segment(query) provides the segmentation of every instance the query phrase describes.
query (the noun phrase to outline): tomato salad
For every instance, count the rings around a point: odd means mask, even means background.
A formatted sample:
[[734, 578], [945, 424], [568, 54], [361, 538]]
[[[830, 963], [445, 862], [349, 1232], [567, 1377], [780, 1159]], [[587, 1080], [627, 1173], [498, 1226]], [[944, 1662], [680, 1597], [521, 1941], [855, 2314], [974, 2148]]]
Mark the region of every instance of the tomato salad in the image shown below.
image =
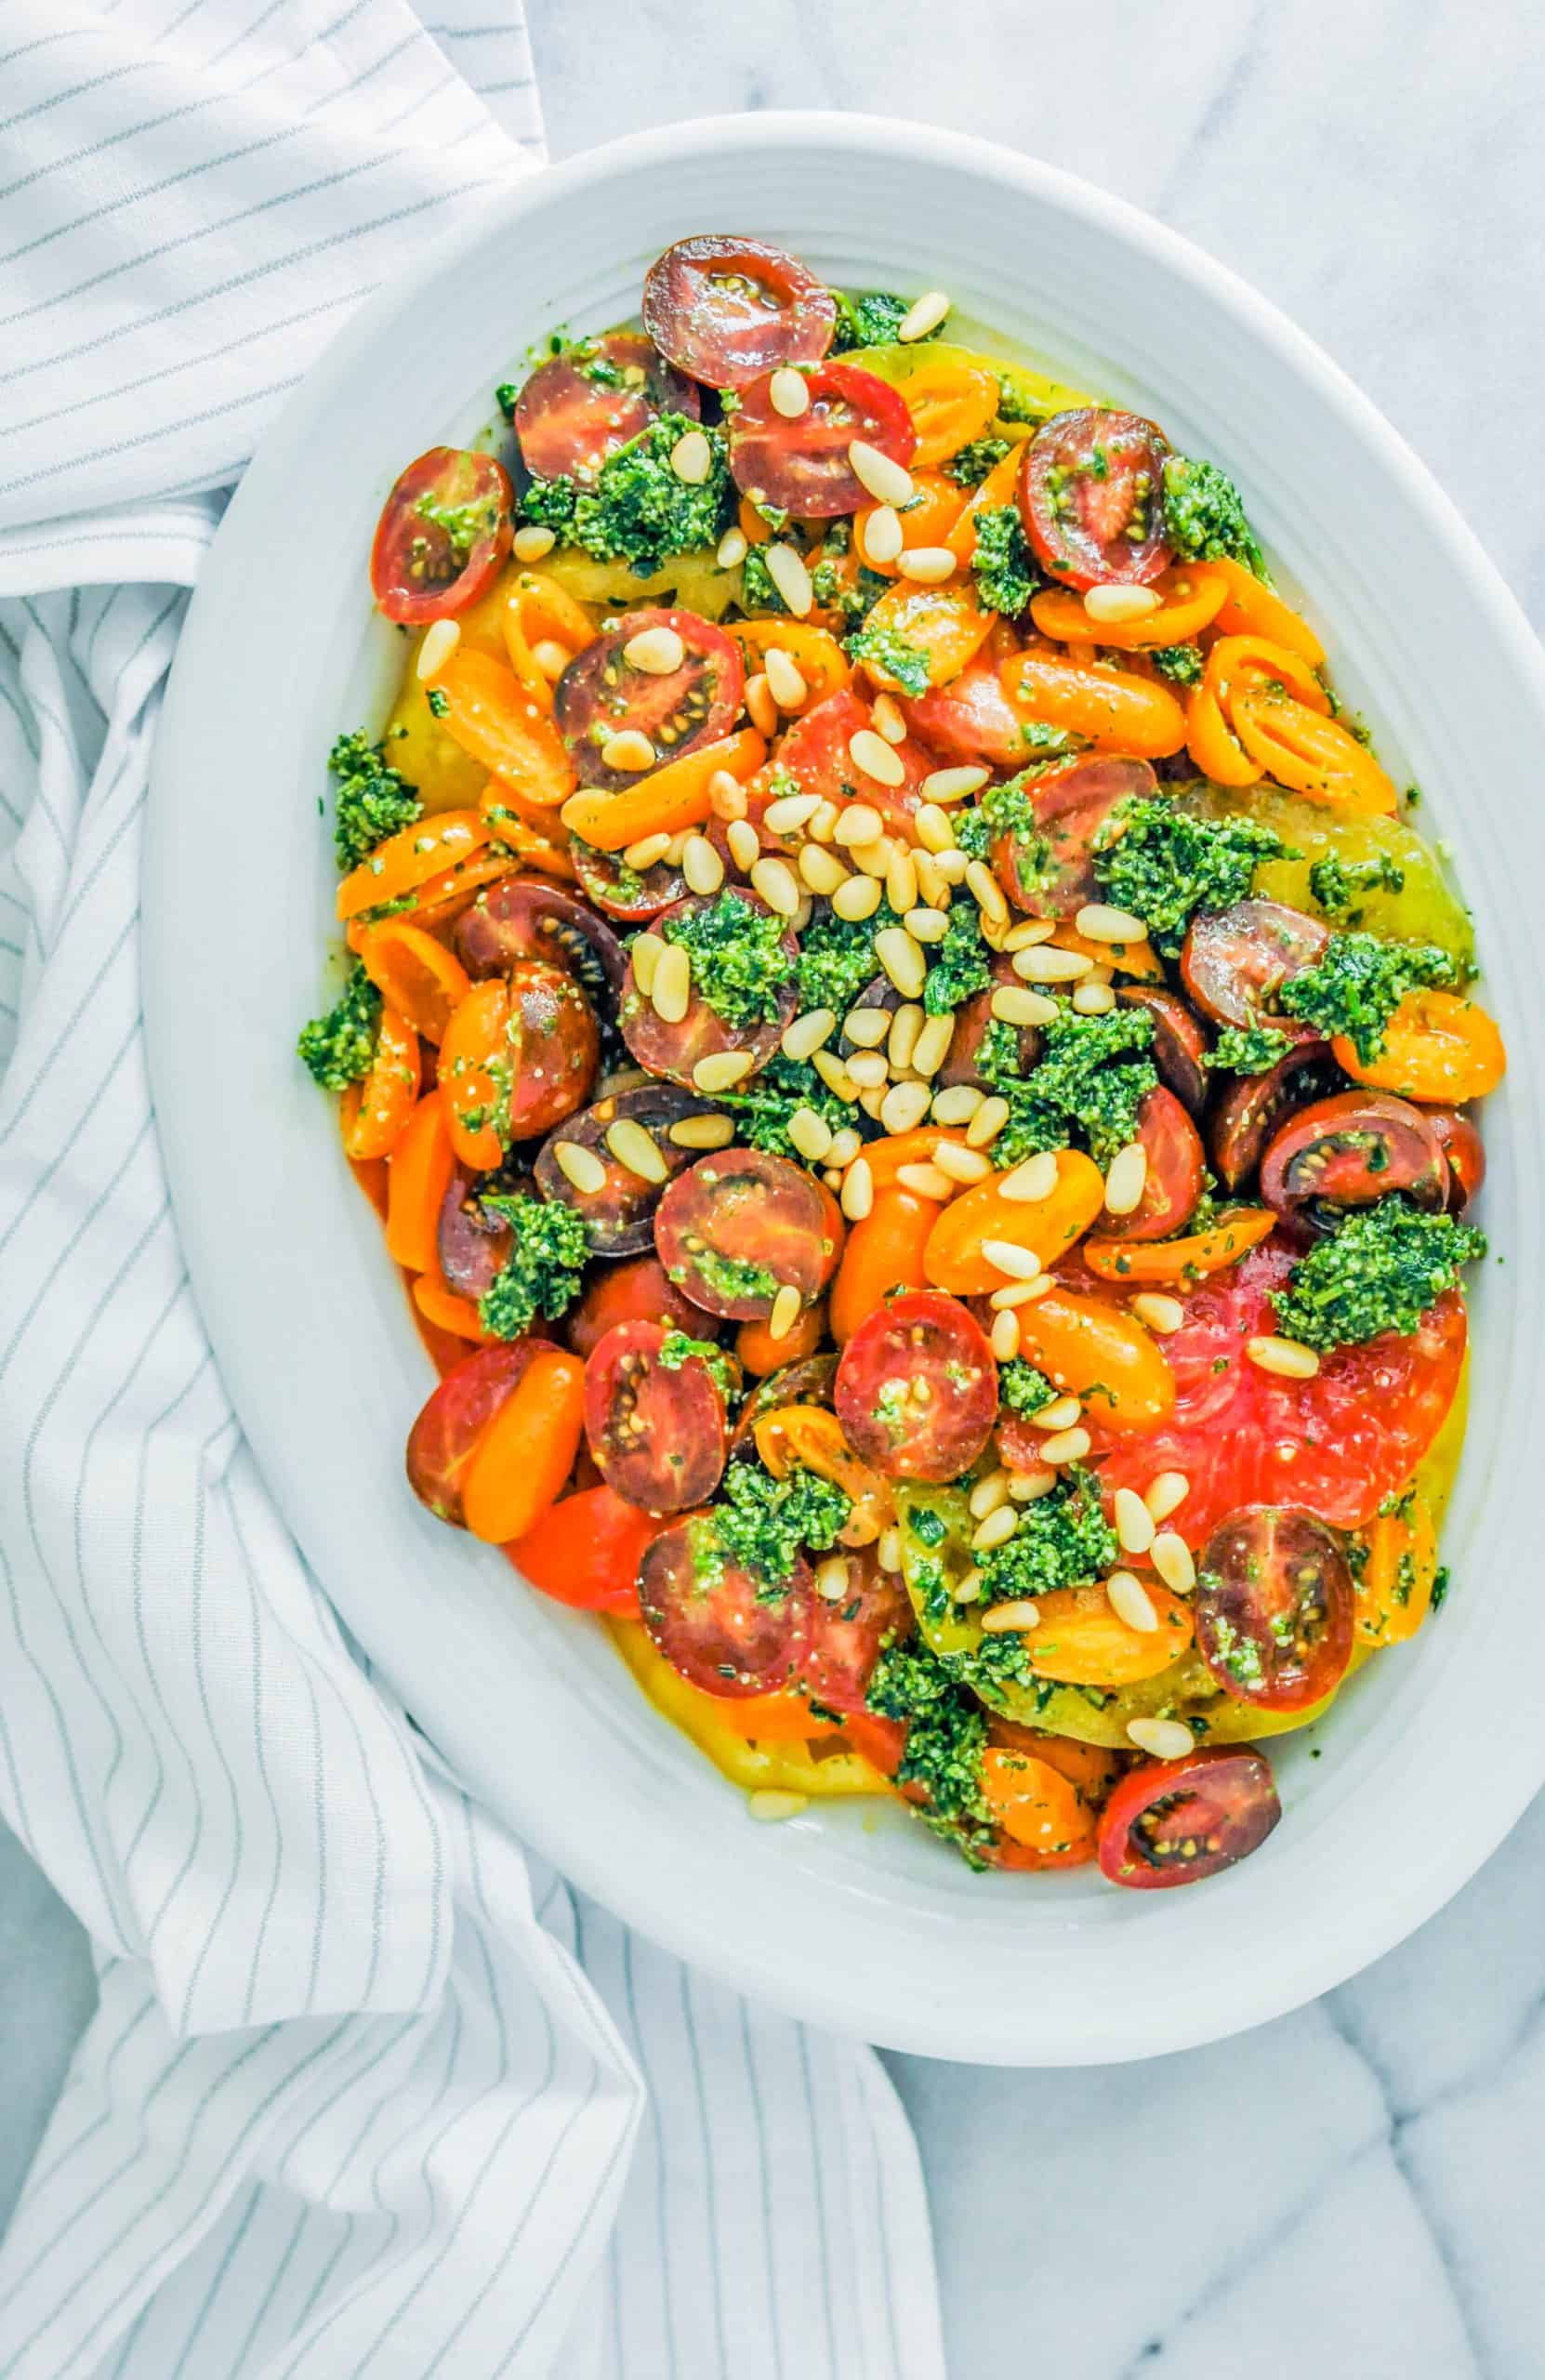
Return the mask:
[[348, 980], [302, 1038], [442, 1377], [408, 1438], [411, 1488], [446, 1523], [502, 1548], [534, 1590], [603, 1616], [643, 1689], [771, 1818], [830, 1795], [895, 1794], [978, 1869], [1098, 1868], [1129, 1889], [1190, 1884], [1247, 1856], [1279, 1821], [1269, 1739], [1316, 1718], [1359, 1662], [1416, 1634], [1444, 1594], [1436, 1532], [1462, 1426], [1466, 1267], [1485, 1252], [1466, 1211], [1485, 1171], [1474, 1108], [1504, 1072], [1499, 1030], [1473, 997], [1470, 921], [1363, 729], [1336, 696], [1318, 633], [1275, 588], [1236, 487], [1158, 426], [950, 336], [946, 298], [841, 293], [760, 239], [682, 239], [649, 269], [638, 326], [550, 345], [498, 398], [510, 435], [419, 456], [389, 495], [370, 558], [375, 603], [405, 638], [402, 689], [381, 735], [343, 734], [331, 755]]

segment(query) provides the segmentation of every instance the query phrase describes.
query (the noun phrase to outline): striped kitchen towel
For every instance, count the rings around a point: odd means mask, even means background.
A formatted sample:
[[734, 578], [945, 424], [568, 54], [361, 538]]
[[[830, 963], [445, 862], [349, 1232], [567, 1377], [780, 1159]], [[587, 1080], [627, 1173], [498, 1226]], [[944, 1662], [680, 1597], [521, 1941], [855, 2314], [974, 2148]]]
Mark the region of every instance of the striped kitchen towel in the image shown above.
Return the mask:
[[111, 2373], [127, 2380], [429, 2380], [553, 2373], [584, 2380], [938, 2380], [943, 2370], [925, 2206], [910, 2133], [873, 2054], [781, 2019], [696, 1977], [570, 1891], [461, 1792], [347, 1638], [266, 1494], [229, 1406], [178, 1251], [146, 1080], [139, 994], [139, 852], [157, 712], [187, 598], [231, 484], [271, 412], [347, 312], [402, 256], [542, 155], [525, 30], [508, 1], [216, 0], [9, 0], [0, 17], [0, 1807], [91, 1933], [101, 1996], [0, 2254], [0, 2371], [12, 2380]]

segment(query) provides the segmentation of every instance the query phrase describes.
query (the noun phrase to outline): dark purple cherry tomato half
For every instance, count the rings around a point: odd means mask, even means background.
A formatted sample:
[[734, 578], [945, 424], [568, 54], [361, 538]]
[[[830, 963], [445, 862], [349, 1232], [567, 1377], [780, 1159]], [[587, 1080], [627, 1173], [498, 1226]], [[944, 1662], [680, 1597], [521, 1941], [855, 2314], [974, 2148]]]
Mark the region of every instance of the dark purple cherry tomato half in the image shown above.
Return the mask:
[[[511, 1238], [510, 1225], [484, 1210], [472, 1177], [457, 1165], [442, 1203], [437, 1232], [437, 1250], [441, 1272], [448, 1287], [463, 1297], [477, 1301], [490, 1289], [508, 1254]], [[503, 1190], [513, 1186], [500, 1178], [497, 1185]]]
[[668, 411], [699, 418], [701, 403], [698, 388], [669, 366], [650, 339], [640, 333], [615, 332], [577, 343], [538, 366], [522, 387], [516, 404], [514, 424], [523, 464], [529, 472], [547, 479], [566, 477], [591, 483], [609, 456], [640, 434], [658, 414]]
[[[556, 720], [582, 783], [609, 791], [638, 782], [640, 773], [610, 768], [602, 757], [604, 747], [622, 731], [636, 731], [647, 736], [661, 766], [729, 734], [741, 708], [746, 676], [740, 648], [725, 631], [688, 611], [647, 610], [629, 614], [587, 646], [563, 671], [554, 692]], [[625, 657], [632, 639], [649, 629], [668, 629], [681, 641], [682, 658], [678, 668], [661, 674], [637, 668]]]
[[1258, 1750], [1206, 1747], [1176, 1761], [1145, 1763], [1130, 1771], [1114, 1790], [1101, 1821], [1098, 1839], [1098, 1863], [1108, 1881], [1136, 1889], [1165, 1889], [1199, 1881], [1235, 1864], [1258, 1848], [1279, 1822], [1281, 1808], [1269, 1765]]
[[519, 1142], [543, 1135], [586, 1103], [596, 1076], [599, 1054], [599, 1031], [595, 1012], [582, 989], [566, 968], [542, 959], [520, 959], [508, 970], [509, 1021], [507, 1028], [510, 1074], [508, 1111], [510, 1141]]
[[394, 623], [419, 626], [463, 612], [484, 593], [510, 551], [512, 488], [507, 472], [492, 456], [439, 446], [419, 456], [398, 479], [381, 513], [373, 546], [370, 569], [373, 593], [378, 609]]
[[1261, 1165], [1261, 1190], [1262, 1200], [1278, 1213], [1333, 1227], [1341, 1210], [1371, 1204], [1390, 1192], [1401, 1192], [1417, 1206], [1434, 1211], [1446, 1206], [1450, 1186], [1449, 1166], [1441, 1139], [1429, 1117], [1407, 1102], [1389, 1093], [1354, 1089], [1305, 1107], [1276, 1130]]
[[638, 1577], [641, 1616], [652, 1639], [677, 1672], [706, 1693], [731, 1699], [780, 1690], [800, 1674], [810, 1644], [813, 1589], [809, 1563], [798, 1556], [790, 1579], [774, 1590], [724, 1555], [717, 1542], [711, 1515], [700, 1513], [662, 1532], [646, 1552]]
[[535, 958], [563, 966], [594, 991], [602, 987], [614, 998], [621, 991], [627, 971], [627, 958], [616, 933], [587, 903], [549, 879], [539, 876], [510, 875], [495, 880], [458, 919], [454, 937], [462, 964], [473, 979], [506, 972], [516, 959]]
[[731, 1455], [755, 1456], [755, 1423], [766, 1414], [792, 1405], [815, 1405], [829, 1410], [833, 1408], [838, 1356], [825, 1353], [787, 1365], [759, 1381], [746, 1400], [733, 1434]]
[[1486, 1156], [1480, 1134], [1472, 1120], [1460, 1110], [1450, 1108], [1428, 1108], [1423, 1112], [1444, 1148], [1449, 1170], [1448, 1202], [1451, 1211], [1461, 1212], [1479, 1192], [1486, 1175]]
[[593, 1271], [578, 1304], [563, 1318], [562, 1334], [572, 1351], [584, 1360], [618, 1324], [640, 1321], [657, 1322], [663, 1329], [704, 1340], [715, 1339], [720, 1326], [695, 1307], [670, 1283], [656, 1256], [652, 1253], [627, 1261], [600, 1263]]
[[[586, 1219], [592, 1252], [612, 1257], [638, 1254], [654, 1248], [654, 1217], [665, 1183], [702, 1153], [672, 1140], [671, 1128], [688, 1117], [715, 1112], [709, 1100], [671, 1084], [653, 1083], [602, 1097], [556, 1128], [537, 1154], [534, 1171], [543, 1196], [568, 1205]], [[578, 1170], [588, 1183], [591, 1173], [586, 1155], [601, 1167], [604, 1178], [595, 1188], [577, 1186], [571, 1173]], [[646, 1161], [634, 1135], [642, 1132], [655, 1162], [649, 1171], [640, 1171], [627, 1158]]]
[[847, 458], [852, 442], [864, 441], [905, 467], [916, 453], [917, 434], [904, 397], [878, 377], [852, 364], [827, 364], [805, 371], [808, 408], [796, 418], [786, 417], [772, 404], [772, 375], [746, 388], [730, 423], [729, 469], [737, 486], [755, 501], [778, 506], [801, 518], [825, 518], [851, 512], [871, 500]]
[[1305, 1710], [1332, 1691], [1345, 1673], [1354, 1645], [1354, 1587], [1341, 1540], [1322, 1520], [1301, 1509], [1255, 1505], [1235, 1513], [1211, 1533], [1198, 1559], [1195, 1608], [1197, 1646], [1208, 1668], [1231, 1699], [1261, 1710], [1287, 1712]]
[[963, 1302], [938, 1290], [918, 1290], [892, 1297], [868, 1316], [848, 1342], [839, 1360], [835, 1393], [836, 1412], [849, 1442], [861, 1458], [887, 1476], [937, 1484], [957, 1478], [982, 1453], [997, 1418], [998, 1371], [986, 1336]]
[[1128, 799], [1151, 797], [1156, 790], [1155, 774], [1146, 761], [1133, 759], [1097, 757], [1078, 761], [1041, 780], [1030, 796], [1037, 832], [1033, 845], [1013, 833], [1002, 839], [994, 852], [995, 868], [1009, 898], [1018, 907], [1037, 917], [1071, 917], [1082, 905], [1102, 898], [1093, 866], [1093, 840], [1098, 829], [1118, 803]]
[[643, 924], [686, 896], [688, 888], [682, 872], [661, 860], [641, 872], [628, 868], [621, 854], [603, 853], [574, 836], [570, 837], [570, 853], [579, 882], [588, 900], [609, 917], [626, 924]]
[[677, 1514], [706, 1501], [722, 1476], [728, 1444], [727, 1408], [720, 1376], [729, 1358], [685, 1352], [680, 1340], [672, 1355], [672, 1337], [655, 1322], [621, 1323], [601, 1340], [587, 1361], [585, 1382], [585, 1431], [591, 1456], [604, 1480], [621, 1499], [654, 1514]]
[[1293, 1039], [1322, 1039], [1315, 1029], [1297, 1020], [1269, 1012], [1269, 1003], [1281, 985], [1314, 964], [1330, 938], [1329, 929], [1320, 921], [1277, 902], [1251, 899], [1220, 912], [1197, 914], [1188, 930], [1181, 958], [1182, 977], [1192, 1000], [1218, 1024], [1244, 1028], [1263, 1019]]
[[[619, 1021], [624, 1040], [636, 1062], [651, 1073], [691, 1088], [693, 1069], [705, 1056], [735, 1051], [750, 1056], [754, 1071], [764, 1065], [776, 1050], [783, 1031], [794, 1016], [798, 994], [792, 970], [785, 983], [769, 988], [774, 1012], [733, 1025], [693, 988], [685, 1015], [678, 1022], [661, 1018], [652, 1000], [644, 997], [630, 969], [620, 1005]], [[735, 886], [718, 895], [691, 898], [663, 914], [660, 927], [723, 901], [739, 902], [766, 914], [766, 905], [750, 889]], [[798, 955], [798, 945], [792, 932], [782, 936], [782, 946], [791, 960]]]
[[1203, 1112], [1211, 1082], [1204, 1062], [1209, 1045], [1208, 1036], [1190, 1008], [1176, 994], [1147, 984], [1126, 984], [1117, 987], [1117, 1000], [1123, 1004], [1144, 1009], [1154, 1020], [1152, 1054], [1162, 1082], [1195, 1117]]
[[812, 1606], [812, 1641], [805, 1663], [804, 1684], [812, 1699], [828, 1709], [848, 1714], [865, 1711], [865, 1692], [878, 1658], [887, 1646], [913, 1633], [915, 1613], [901, 1577], [881, 1571], [872, 1548], [847, 1554], [848, 1592], [834, 1600], [818, 1592]]
[[1147, 1164], [1142, 1193], [1137, 1208], [1127, 1215], [1103, 1214], [1098, 1226], [1103, 1236], [1142, 1241], [1165, 1239], [1182, 1231], [1200, 1201], [1205, 1181], [1205, 1159], [1201, 1139], [1185, 1107], [1162, 1083], [1147, 1094], [1138, 1110], [1137, 1137], [1146, 1152]]
[[663, 355], [680, 371], [716, 389], [739, 390], [780, 364], [814, 364], [827, 352], [834, 333], [837, 309], [831, 292], [795, 257], [768, 244], [732, 235], [699, 235], [674, 243], [651, 267], [644, 282], [641, 311], [645, 329]]
[[1050, 417], [1027, 443], [1021, 469], [1019, 501], [1025, 528], [1037, 558], [1058, 584], [1082, 590], [1100, 584], [1149, 582], [1159, 575], [1172, 558], [1164, 532], [1163, 464], [1170, 449], [1155, 423], [1129, 413], [1082, 407]]
[[1231, 1080], [1218, 1097], [1207, 1122], [1208, 1154], [1224, 1189], [1236, 1194], [1255, 1174], [1269, 1142], [1282, 1121], [1301, 1107], [1335, 1090], [1345, 1080], [1325, 1044], [1314, 1040], [1298, 1043], [1264, 1074]]
[[839, 1254], [840, 1226], [834, 1201], [805, 1170], [773, 1154], [733, 1147], [702, 1157], [667, 1187], [655, 1213], [655, 1246], [670, 1279], [706, 1312], [734, 1321], [768, 1318], [780, 1288], [792, 1285], [805, 1306], [812, 1302], [830, 1280]]

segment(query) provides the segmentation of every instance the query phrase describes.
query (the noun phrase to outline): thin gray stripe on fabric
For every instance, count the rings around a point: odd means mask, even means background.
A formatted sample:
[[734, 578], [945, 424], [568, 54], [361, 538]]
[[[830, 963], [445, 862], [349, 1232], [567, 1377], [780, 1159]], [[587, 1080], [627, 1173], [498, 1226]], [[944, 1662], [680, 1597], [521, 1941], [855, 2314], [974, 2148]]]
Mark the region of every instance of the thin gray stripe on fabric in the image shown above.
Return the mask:
[[[253, 1616], [254, 1648], [252, 1684], [253, 1757], [270, 1812], [273, 1834], [273, 1858], [268, 1890], [252, 1948], [246, 1989], [243, 2005], [243, 2024], [250, 2024], [266, 1947], [269, 1925], [278, 1897], [284, 1863], [284, 1844], [282, 1814], [270, 1774], [265, 1717], [264, 1606], [262, 1599], [250, 1590]], [[231, 1521], [232, 1534], [237, 1534], [229, 1475], [219, 1483]]]
[[149, 57], [132, 60], [60, 92], [57, 92], [7, 119], [0, 119], [0, 136], [47, 112], [123, 79], [133, 73], [144, 71], [157, 62]]
[[720, 2279], [721, 2254], [708, 2107], [692, 2004], [693, 1980], [685, 1964], [678, 1964], [678, 1977], [689, 2056], [694, 2083], [703, 2161], [710, 2250], [705, 2261], [712, 2299], [715, 2334], [720, 2370], [729, 2370]]
[[119, 594], [124, 591], [121, 582], [110, 589], [95, 621], [88, 640], [86, 659], [88, 668], [94, 666], [97, 641], [104, 626], [116, 602]]
[[[78, 679], [86, 699], [106, 726], [107, 715], [103, 706], [89, 682], [73, 648], [73, 616], [65, 637], [61, 640], [39, 618], [33, 597], [23, 595], [20, 600], [35, 630], [54, 654], [63, 651]], [[79, 588], [72, 590], [72, 614], [78, 608]]]
[[263, 2195], [264, 2184], [257, 2181], [252, 2187], [244, 2211], [215, 2270], [181, 2352], [170, 2376], [170, 2380], [180, 2380], [187, 2369], [189, 2357], [203, 2330], [231, 2268], [245, 2239]]
[[[676, 2331], [676, 2299], [667, 2217], [667, 2176], [664, 2131], [658, 2109], [651, 2110], [656, 2151], [656, 2187], [654, 2196], [659, 2245], [659, 2260], [672, 2376], [679, 2369]], [[632, 1933], [625, 1928], [623, 1934], [623, 1964], [625, 1992], [633, 2031], [635, 2051], [647, 2070], [653, 2070], [643, 2048], [642, 2031], [639, 2019], [633, 1964]]]
[[[53, 1066], [83, 1024], [109, 975], [136, 933], [139, 910], [134, 912], [115, 937], [61, 1032], [56, 1038], [47, 1055], [4, 1126], [0, 1128], [0, 1149], [4, 1148], [28, 1112], [34, 1098], [49, 1080]], [[0, 1254], [31, 1210], [31, 1196], [0, 1238]], [[138, 1015], [125, 1044], [125, 1049], [136, 1038], [141, 1020]]]
[[122, 2349], [114, 2364], [109, 2380], [121, 2380], [137, 2348], [150, 2317], [153, 2300], [147, 2300], [146, 2305], [125, 2335]]
[[[774, 2217], [771, 2193], [769, 2143], [759, 2078], [757, 2074], [748, 2008], [743, 1999], [738, 2003], [739, 2027], [747, 2084], [753, 2109], [760, 2172], [765, 2267], [770, 2322], [770, 2334], [776, 2380], [783, 2380], [784, 2366], [779, 2315], [780, 2299], [774, 2242]], [[836, 2366], [835, 2354], [832, 2360], [834, 2373]]]
[[11, 65], [18, 60], [45, 47], [56, 45], [60, 41], [90, 37], [95, 30], [91, 27], [76, 25], [37, 37], [0, 56], [0, 70]]
[[804, 2025], [796, 2025], [793, 2031], [799, 2056], [809, 2135], [813, 2146], [810, 2162], [815, 2207], [816, 2234], [819, 2244], [821, 2285], [825, 2329], [831, 2351], [831, 2370], [835, 2379], [839, 2370], [822, 2148], [822, 2135], [817, 2121], [809, 2057], [808, 2035]]
[[891, 2266], [889, 2209], [883, 2160], [879, 2156], [875, 2124], [871, 2119], [864, 2128], [869, 2157], [875, 2175], [875, 2190], [876, 2228], [884, 2276], [882, 2292], [891, 2355], [896, 2380], [905, 2380], [900, 2343], [896, 2328], [894, 2283]]
[[532, 88], [534, 78], [528, 75], [499, 83], [479, 85], [479, 96], [485, 98], [503, 95]]
[[0, 939], [0, 950], [21, 959], [25, 954], [23, 945]]
[[[588, 2235], [596, 2212], [611, 2184], [621, 2156], [630, 2146], [634, 2135], [632, 2128], [625, 2128], [615, 2143], [578, 2226], [572, 2232], [568, 2242], [544, 2284], [540, 2295], [506, 2357], [490, 2378], [499, 2380], [521, 2352], [527, 2338], [569, 2265], [582, 2240]], [[577, 2110], [568, 2128], [571, 2133], [582, 2115], [587, 2114], [594, 2096], [593, 2088], [583, 2110]]]
[[101, 2091], [105, 2104], [101, 2111], [72, 2141], [61, 2145], [48, 2162], [38, 2162], [28, 2175], [28, 2191], [35, 2203], [59, 2172], [112, 2121], [113, 2097], [112, 2079], [113, 2068], [140, 2026], [159, 2008], [152, 1990], [147, 1985], [139, 2003], [103, 2062]]
[[[204, 1628], [205, 1593], [207, 1581], [202, 1530], [204, 1501], [201, 1491], [199, 1556], [193, 1573], [191, 1610], [191, 1651], [200, 1706], [226, 1781], [231, 1804], [232, 1836], [228, 1876], [212, 1921], [205, 1921], [204, 1938], [186, 1981], [179, 2030], [189, 2030], [196, 1993], [208, 1954], [222, 1931], [223, 1923], [242, 1872], [245, 1847], [245, 1820], [235, 1776], [209, 1700], [205, 1662]], [[257, 1631], [257, 1596], [249, 1575], [248, 1599], [254, 1634]], [[201, 1476], [212, 1440], [206, 1440], [199, 1454]], [[196, 1840], [190, 1852], [190, 1865], [198, 1848]]]

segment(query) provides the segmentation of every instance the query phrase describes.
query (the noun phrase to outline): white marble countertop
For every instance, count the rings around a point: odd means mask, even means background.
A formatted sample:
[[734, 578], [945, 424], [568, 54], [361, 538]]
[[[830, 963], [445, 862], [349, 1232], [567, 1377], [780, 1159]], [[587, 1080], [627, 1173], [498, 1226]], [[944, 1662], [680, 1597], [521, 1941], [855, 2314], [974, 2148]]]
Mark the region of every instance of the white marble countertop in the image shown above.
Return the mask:
[[[1453, 493], [1538, 625], [1545, 620], [1545, 483], [1532, 452], [1545, 399], [1545, 329], [1537, 264], [1545, 209], [1545, 26], [1529, 0], [1494, 0], [1482, 11], [1425, 0], [1122, 0], [1060, 9], [1038, 0], [527, 0], [555, 155], [647, 124], [730, 110], [829, 104], [931, 120], [1032, 150], [1146, 206], [1241, 271], [1320, 340], [1394, 421]], [[1474, 1883], [1414, 1940], [1317, 2006], [1221, 2046], [1139, 2067], [1020, 2075], [895, 2059], [930, 2174], [953, 2373], [1037, 2370], [1067, 2380], [1537, 2380], [1545, 2367], [1545, 2277], [1535, 2220], [1545, 2175], [1545, 1919], [1537, 1881], [1545, 1848], [1545, 1805], [1538, 1805]], [[78, 1931], [8, 1838], [0, 1843], [0, 2224], [92, 1999], [91, 1962]]]

